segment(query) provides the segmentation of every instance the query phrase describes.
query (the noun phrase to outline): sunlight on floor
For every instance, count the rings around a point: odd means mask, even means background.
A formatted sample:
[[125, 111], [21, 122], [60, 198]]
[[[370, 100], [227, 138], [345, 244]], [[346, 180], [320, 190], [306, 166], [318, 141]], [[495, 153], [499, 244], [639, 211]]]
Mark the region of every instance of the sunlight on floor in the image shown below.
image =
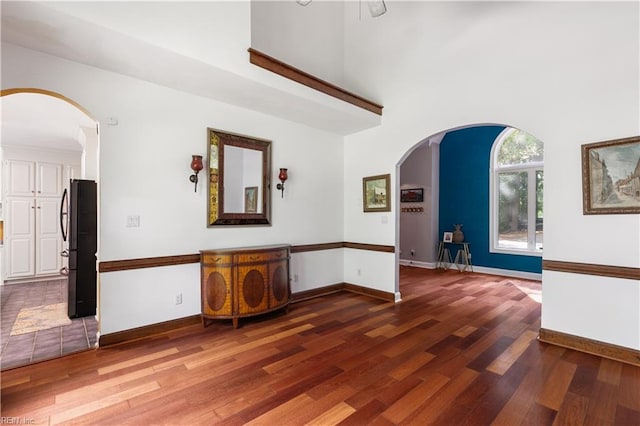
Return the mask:
[[524, 286], [514, 283], [515, 286], [521, 291], [526, 294], [530, 298], [535, 301], [535, 302], [540, 303], [542, 302], [541, 295], [541, 290], [528, 288]]

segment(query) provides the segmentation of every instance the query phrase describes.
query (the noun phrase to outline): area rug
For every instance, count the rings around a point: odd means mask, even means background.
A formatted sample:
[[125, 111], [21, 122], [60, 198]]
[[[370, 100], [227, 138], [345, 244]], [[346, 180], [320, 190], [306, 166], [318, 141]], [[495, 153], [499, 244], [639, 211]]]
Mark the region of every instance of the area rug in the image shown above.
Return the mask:
[[49, 305], [39, 306], [21, 309], [12, 328], [10, 335], [14, 336], [71, 324], [71, 320], [67, 316], [67, 303], [58, 303]]

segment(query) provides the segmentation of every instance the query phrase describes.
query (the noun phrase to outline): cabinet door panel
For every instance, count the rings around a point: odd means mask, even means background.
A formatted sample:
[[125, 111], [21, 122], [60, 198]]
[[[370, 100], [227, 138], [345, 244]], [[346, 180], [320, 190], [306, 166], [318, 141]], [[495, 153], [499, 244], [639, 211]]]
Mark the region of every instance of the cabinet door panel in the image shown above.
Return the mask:
[[58, 216], [58, 199], [38, 199], [36, 211], [36, 269], [35, 271], [36, 275], [45, 274], [55, 274], [59, 272], [61, 265], [61, 258], [60, 254], [62, 246], [62, 240], [60, 234]]
[[202, 313], [205, 315], [211, 315], [230, 316], [233, 312], [232, 288], [231, 267], [221, 268], [203, 268], [202, 293]]
[[7, 252], [7, 277], [10, 278], [33, 276], [35, 272], [35, 262], [34, 258], [35, 252], [35, 223], [34, 204], [33, 199], [11, 199], [7, 201], [7, 226], [5, 230], [6, 234]]
[[34, 168], [34, 163], [25, 161], [11, 160], [6, 163], [8, 169], [7, 174], [8, 183], [7, 194], [9, 196], [31, 196], [35, 195]]
[[287, 265], [287, 261], [280, 262], [269, 264], [270, 274], [270, 295], [269, 307], [272, 308], [285, 304], [289, 299], [290, 294], [289, 277]]
[[267, 271], [264, 265], [242, 266], [237, 267], [238, 273], [238, 301], [239, 315], [263, 311], [268, 308], [269, 298], [267, 292]]
[[38, 196], [55, 197], [57, 198], [61, 196], [62, 180], [62, 168], [61, 164], [37, 163], [37, 185], [36, 192]]

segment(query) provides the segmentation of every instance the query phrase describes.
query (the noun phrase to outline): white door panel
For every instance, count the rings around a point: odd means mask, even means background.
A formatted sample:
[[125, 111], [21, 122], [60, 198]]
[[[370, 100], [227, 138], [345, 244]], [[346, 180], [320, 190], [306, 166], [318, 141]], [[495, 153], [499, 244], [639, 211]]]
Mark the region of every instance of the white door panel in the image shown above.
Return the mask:
[[62, 246], [58, 220], [58, 200], [54, 199], [37, 199], [36, 220], [36, 259], [37, 261], [35, 275], [54, 274], [59, 272], [61, 265], [61, 259], [60, 254]]
[[8, 180], [7, 187], [7, 196], [32, 196], [35, 194], [34, 169], [34, 163], [25, 161], [12, 160], [6, 162], [7, 172], [6, 176]]
[[11, 199], [7, 201], [7, 224], [8, 226], [6, 238], [7, 248], [7, 277], [11, 278], [28, 276], [32, 276], [35, 272], [35, 263], [34, 259], [35, 251], [35, 223], [34, 204], [33, 199]]
[[62, 180], [62, 167], [60, 164], [38, 163], [37, 166], [37, 189], [36, 187], [37, 196], [55, 197], [57, 198], [61, 196]]

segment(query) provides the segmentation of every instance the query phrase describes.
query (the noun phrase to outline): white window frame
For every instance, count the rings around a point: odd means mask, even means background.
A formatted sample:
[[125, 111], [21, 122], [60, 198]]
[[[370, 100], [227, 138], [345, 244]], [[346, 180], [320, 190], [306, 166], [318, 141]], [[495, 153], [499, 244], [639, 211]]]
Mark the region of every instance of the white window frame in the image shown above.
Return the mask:
[[[489, 226], [490, 238], [490, 242], [489, 253], [495, 253], [534, 256], [542, 257], [543, 253], [543, 249], [537, 249], [535, 244], [536, 240], [536, 172], [541, 169], [544, 173], [544, 162], [533, 162], [521, 164], [501, 166], [497, 164], [497, 155], [505, 139], [517, 129], [506, 127], [496, 138], [491, 149], [490, 164], [490, 201], [489, 205], [490, 211], [490, 222]], [[527, 195], [528, 199], [527, 204], [528, 208], [527, 215], [528, 216], [527, 237], [528, 248], [524, 249], [510, 248], [499, 247], [499, 230], [498, 221], [499, 217], [498, 213], [499, 205], [498, 193], [499, 183], [499, 173], [504, 172], [526, 172], [528, 173], [528, 191]]]

